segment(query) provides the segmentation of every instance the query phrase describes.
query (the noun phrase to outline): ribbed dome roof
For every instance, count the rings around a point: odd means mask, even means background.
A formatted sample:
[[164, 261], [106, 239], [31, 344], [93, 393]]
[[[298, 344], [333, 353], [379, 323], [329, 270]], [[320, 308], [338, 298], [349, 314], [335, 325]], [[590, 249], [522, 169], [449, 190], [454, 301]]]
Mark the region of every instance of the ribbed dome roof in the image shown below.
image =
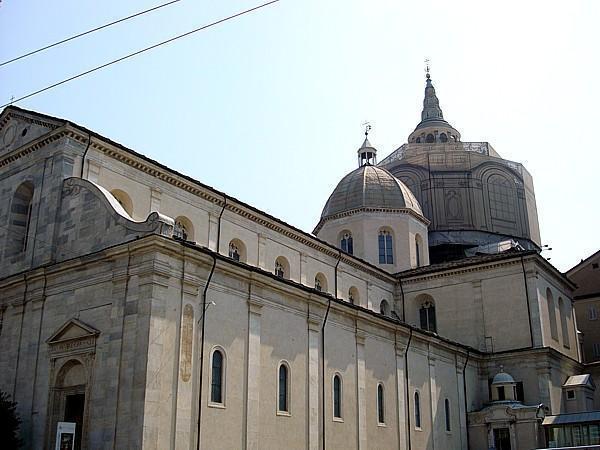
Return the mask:
[[338, 184], [329, 198], [322, 212], [322, 219], [359, 208], [410, 209], [422, 216], [421, 207], [412, 193], [404, 184], [385, 169], [367, 164], [362, 166], [345, 176]]

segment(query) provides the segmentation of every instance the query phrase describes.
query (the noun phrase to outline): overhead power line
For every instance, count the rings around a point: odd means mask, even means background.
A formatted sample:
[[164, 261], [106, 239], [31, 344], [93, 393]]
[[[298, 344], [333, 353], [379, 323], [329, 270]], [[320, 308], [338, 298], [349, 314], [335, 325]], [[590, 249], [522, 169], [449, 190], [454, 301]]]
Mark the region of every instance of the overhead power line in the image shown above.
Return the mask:
[[0, 67], [25, 58], [46, 50], [60, 45], [70, 41], [114, 25], [131, 19], [148, 13], [173, 4], [183, 0], [173, 0], [145, 10], [114, 21], [80, 33], [45, 46], [5, 61], [0, 63]]
[[270, 1], [237, 13], [187, 32], [137, 51], [124, 56], [88, 70], [28, 94], [12, 100], [8, 103], [1, 105], [0, 109], [54, 88], [94, 72], [135, 56], [174, 41], [214, 26], [249, 13], [281, 1], [279, 0], [272, 0]]

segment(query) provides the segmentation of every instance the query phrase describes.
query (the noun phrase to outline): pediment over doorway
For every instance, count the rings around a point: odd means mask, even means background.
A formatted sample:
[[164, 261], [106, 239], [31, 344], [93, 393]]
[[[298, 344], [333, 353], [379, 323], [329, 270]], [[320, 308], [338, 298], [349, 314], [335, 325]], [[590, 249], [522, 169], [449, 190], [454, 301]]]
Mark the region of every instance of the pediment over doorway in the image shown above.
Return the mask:
[[66, 322], [55, 332], [46, 341], [50, 346], [53, 352], [64, 352], [82, 350], [88, 350], [95, 347], [96, 338], [100, 333], [100, 331], [89, 325], [77, 319], [73, 318]]

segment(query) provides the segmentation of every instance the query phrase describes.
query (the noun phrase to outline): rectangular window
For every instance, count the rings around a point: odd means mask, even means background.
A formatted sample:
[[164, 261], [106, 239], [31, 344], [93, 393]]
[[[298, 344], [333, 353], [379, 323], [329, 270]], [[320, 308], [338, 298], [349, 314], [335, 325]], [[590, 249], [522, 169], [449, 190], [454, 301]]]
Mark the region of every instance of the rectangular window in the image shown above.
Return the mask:
[[566, 391], [567, 397], [567, 399], [572, 400], [576, 398], [574, 390], [568, 390]]
[[593, 354], [594, 358], [600, 358], [600, 343], [594, 343], [593, 346]]
[[597, 310], [595, 306], [596, 305], [590, 305], [588, 309], [588, 316], [589, 320], [597, 320], [598, 316]]
[[381, 233], [378, 238], [379, 252], [379, 262], [380, 264], [384, 264], [386, 263], [385, 250], [385, 236]]
[[520, 381], [516, 383], [516, 399], [521, 402], [524, 403], [525, 401], [524, 394], [524, 390], [523, 383], [524, 382]]

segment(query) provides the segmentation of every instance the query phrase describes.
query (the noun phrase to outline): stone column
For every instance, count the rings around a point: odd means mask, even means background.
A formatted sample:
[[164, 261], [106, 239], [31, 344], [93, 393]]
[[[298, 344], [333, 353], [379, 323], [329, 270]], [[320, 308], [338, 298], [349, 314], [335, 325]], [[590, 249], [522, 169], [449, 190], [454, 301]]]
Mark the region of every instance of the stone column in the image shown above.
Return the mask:
[[405, 368], [404, 353], [406, 349], [406, 345], [398, 343], [395, 348], [396, 368], [397, 398], [398, 412], [397, 410], [398, 424], [398, 441], [400, 449], [408, 449], [408, 441], [407, 436], [410, 431], [407, 426], [406, 415], [406, 405], [408, 400], [405, 395], [406, 391], [405, 384]]
[[358, 329], [356, 333], [357, 383], [357, 398], [358, 420], [358, 450], [367, 450], [367, 433], [366, 402], [365, 398], [366, 394], [366, 378], [365, 355], [365, 333]]
[[308, 409], [308, 423], [309, 427], [308, 434], [308, 450], [319, 450], [320, 446], [319, 439], [319, 362], [319, 341], [321, 321], [317, 316], [312, 316], [308, 318]]
[[248, 336], [248, 347], [247, 364], [248, 364], [247, 394], [246, 447], [247, 450], [259, 450], [259, 427], [260, 419], [259, 402], [260, 380], [261, 344], [261, 318], [262, 302], [255, 298], [251, 297], [248, 300], [249, 315]]

